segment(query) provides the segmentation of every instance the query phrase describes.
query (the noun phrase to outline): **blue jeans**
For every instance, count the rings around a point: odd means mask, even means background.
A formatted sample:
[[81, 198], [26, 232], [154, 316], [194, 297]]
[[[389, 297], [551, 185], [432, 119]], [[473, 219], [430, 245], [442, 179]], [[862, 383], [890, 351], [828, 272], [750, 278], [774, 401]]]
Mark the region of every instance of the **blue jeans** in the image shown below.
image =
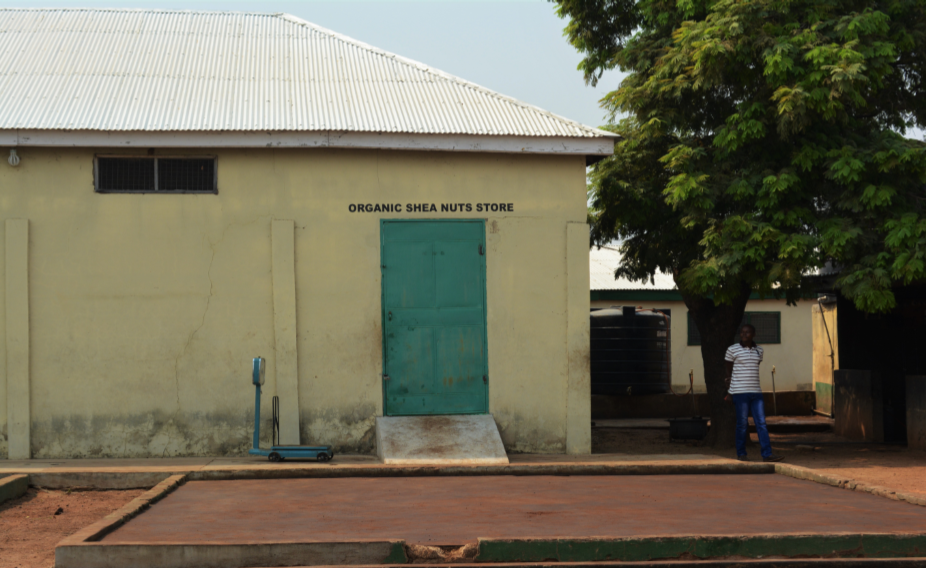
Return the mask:
[[762, 457], [768, 457], [772, 455], [772, 451], [766, 423], [764, 408], [764, 402], [762, 393], [743, 393], [732, 395], [736, 416], [736, 433], [735, 438], [737, 456], [746, 456], [746, 442], [748, 434], [748, 416], [751, 412], [755, 424], [760, 444]]

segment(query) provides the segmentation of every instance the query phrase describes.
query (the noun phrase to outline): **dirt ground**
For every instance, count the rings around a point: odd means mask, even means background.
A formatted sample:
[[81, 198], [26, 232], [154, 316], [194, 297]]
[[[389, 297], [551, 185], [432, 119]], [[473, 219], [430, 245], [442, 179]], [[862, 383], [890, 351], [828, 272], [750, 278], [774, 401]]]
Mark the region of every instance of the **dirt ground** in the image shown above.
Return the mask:
[[[857, 443], [838, 437], [831, 433], [776, 434], [770, 435], [774, 452], [785, 457], [785, 462], [814, 469], [824, 473], [904, 492], [926, 495], [926, 453], [895, 445]], [[684, 442], [670, 441], [668, 429], [638, 429], [592, 428], [593, 453], [613, 453], [647, 455], [658, 454], [712, 454], [730, 458], [736, 457], [734, 450], [719, 451], [696, 442]], [[753, 446], [748, 448], [750, 460], [760, 460], [757, 436], [752, 434]]]
[[24, 497], [0, 505], [0, 568], [50, 568], [54, 566], [54, 547], [62, 539], [93, 523], [142, 494], [145, 490], [113, 491], [59, 491], [30, 488]]

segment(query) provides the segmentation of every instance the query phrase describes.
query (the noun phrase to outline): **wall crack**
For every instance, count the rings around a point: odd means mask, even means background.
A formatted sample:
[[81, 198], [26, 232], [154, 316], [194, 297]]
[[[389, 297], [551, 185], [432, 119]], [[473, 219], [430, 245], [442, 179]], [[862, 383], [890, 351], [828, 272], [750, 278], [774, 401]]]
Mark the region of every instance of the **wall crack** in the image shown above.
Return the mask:
[[176, 398], [176, 407], [175, 416], [180, 413], [181, 407], [179, 366], [181, 360], [185, 357], [196, 335], [203, 329], [214, 293], [215, 284], [212, 274], [218, 247], [225, 239], [227, 232], [233, 227], [245, 227], [264, 220], [269, 221], [272, 215], [263, 215], [244, 223], [230, 223], [224, 227], [220, 236], [214, 243], [204, 233], [202, 240], [207, 243], [211, 253], [206, 275], [209, 282], [209, 288], [201, 318], [199, 323], [190, 333], [180, 352], [175, 359], [174, 371]]

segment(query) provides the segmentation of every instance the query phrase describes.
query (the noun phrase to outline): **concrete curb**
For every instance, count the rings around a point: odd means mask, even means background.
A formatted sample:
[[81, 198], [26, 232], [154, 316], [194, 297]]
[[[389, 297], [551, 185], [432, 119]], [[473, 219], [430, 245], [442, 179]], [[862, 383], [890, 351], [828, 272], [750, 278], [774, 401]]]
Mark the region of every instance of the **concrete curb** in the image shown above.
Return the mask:
[[865, 484], [852, 479], [844, 478], [817, 472], [808, 468], [789, 464], [777, 463], [775, 467], [775, 472], [796, 479], [813, 481], [819, 483], [845, 489], [867, 493], [877, 496], [921, 506], [926, 506], [926, 497], [902, 492], [896, 492], [884, 487]]
[[698, 535], [671, 537], [661, 536], [619, 538], [521, 539], [479, 539], [476, 563], [550, 562], [599, 562], [603, 561], [636, 562], [730, 558], [760, 559], [765, 557], [872, 558], [920, 557], [926, 555], [926, 534], [807, 534], [803, 535], [711, 536]]
[[25, 494], [30, 484], [29, 476], [21, 474], [8, 476], [0, 479], [0, 504], [10, 500], [16, 499]]
[[175, 544], [165, 543], [151, 544], [145, 543], [108, 545], [96, 543], [70, 548], [67, 553], [59, 556], [60, 548], [56, 550], [55, 568], [168, 568], [231, 568], [334, 565], [340, 566], [357, 565], [406, 564], [404, 541], [347, 541], [340, 542], [272, 543], [218, 544]]
[[97, 541], [139, 514], [186, 482], [186, 475], [173, 475], [161, 482], [145, 493], [137, 497], [119, 509], [61, 541], [56, 548], [56, 555], [58, 547]]
[[[860, 568], [926, 568], [926, 558], [920, 558], [837, 558], [830, 559], [812, 558], [788, 559], [784, 558], [701, 560], [681, 560], [646, 562], [554, 562], [479, 563], [447, 563], [417, 564], [422, 567], [463, 568], [745, 568], [810, 568], [838, 567], [850, 566]], [[408, 565], [385, 565], [354, 566], [351, 568], [407, 568]], [[334, 567], [315, 567], [319, 568], [336, 568]]]
[[182, 472], [115, 472], [81, 471], [79, 472], [42, 472], [30, 474], [30, 485], [48, 489], [72, 489], [115, 490], [142, 489], [153, 488], [173, 475], [188, 475]]
[[142, 512], [174, 490], [186, 481], [186, 475], [174, 475], [156, 485], [155, 487], [133, 500], [121, 508], [59, 542], [55, 549], [55, 566], [59, 568], [81, 567], [94, 565], [91, 559], [99, 557], [94, 551], [94, 543]]
[[709, 463], [689, 463], [679, 460], [668, 463], [651, 462], [621, 463], [555, 463], [499, 465], [495, 466], [479, 465], [428, 466], [309, 464], [304, 467], [255, 466], [188, 470], [158, 470], [140, 471], [134, 467], [129, 471], [112, 468], [93, 470], [85, 469], [29, 472], [30, 485], [50, 489], [93, 489], [104, 490], [150, 488], [173, 476], [184, 476], [187, 481], [207, 481], [268, 479], [374, 477], [403, 477], [535, 475], [550, 476], [566, 475], [611, 476], [628, 475], [775, 474], [775, 464], [738, 462], [731, 460]]
[[379, 477], [491, 476], [506, 475], [527, 476], [572, 475], [578, 476], [623, 475], [674, 475], [697, 474], [763, 474], [775, 472], [774, 464], [733, 462], [729, 463], [686, 464], [682, 463], [656, 464], [553, 464], [486, 466], [413, 466], [355, 467], [346, 466], [297, 469], [276, 469], [201, 470], [189, 473], [189, 479], [198, 481], [217, 480], [308, 478]]
[[377, 477], [404, 477], [528, 475], [646, 475], [761, 474], [775, 473], [798, 479], [861, 492], [926, 507], [926, 497], [902, 492], [896, 492], [884, 487], [870, 485], [851, 479], [820, 473], [805, 467], [781, 463], [768, 463], [734, 462], [726, 463], [582, 463], [515, 464], [503, 466], [372, 466], [330, 465], [288, 468], [255, 467], [182, 471], [64, 471], [15, 474], [0, 478], [0, 496], [3, 487], [13, 479], [27, 478], [29, 485], [52, 489], [127, 489], [150, 488], [173, 476], [184, 476], [186, 480], [208, 481], [260, 479]]

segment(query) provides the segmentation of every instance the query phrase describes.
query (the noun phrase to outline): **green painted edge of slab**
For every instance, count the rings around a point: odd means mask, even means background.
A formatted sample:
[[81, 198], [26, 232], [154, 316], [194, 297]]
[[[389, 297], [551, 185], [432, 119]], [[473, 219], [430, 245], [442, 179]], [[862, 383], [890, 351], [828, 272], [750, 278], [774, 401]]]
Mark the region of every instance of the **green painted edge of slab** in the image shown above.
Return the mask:
[[594, 562], [611, 561], [632, 562], [699, 558], [704, 559], [728, 557], [762, 558], [767, 556], [841, 558], [898, 558], [926, 556], [926, 534], [845, 534], [825, 535], [812, 534], [806, 535], [708, 536], [650, 537], [603, 539], [479, 539], [476, 561], [482, 563], [525, 562]]
[[25, 494], [29, 486], [29, 476], [21, 474], [19, 475], [11, 475], [6, 477], [0, 478], [0, 505], [10, 500], [16, 499]]
[[408, 559], [406, 551], [405, 540], [393, 541], [392, 544], [389, 555], [383, 559], [382, 564], [403, 564], [408, 563]]

